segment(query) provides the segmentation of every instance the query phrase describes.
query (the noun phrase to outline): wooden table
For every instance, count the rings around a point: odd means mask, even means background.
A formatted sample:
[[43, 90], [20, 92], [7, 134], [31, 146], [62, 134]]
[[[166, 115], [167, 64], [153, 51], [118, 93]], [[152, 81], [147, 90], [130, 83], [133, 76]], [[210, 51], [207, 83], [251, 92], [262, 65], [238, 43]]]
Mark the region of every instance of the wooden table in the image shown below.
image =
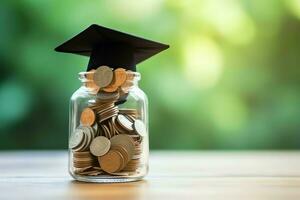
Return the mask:
[[137, 182], [117, 184], [90, 184], [73, 181], [67, 173], [67, 153], [60, 151], [41, 151], [31, 152], [0, 152], [0, 199], [7, 199], [11, 200], [16, 199], [37, 199], [41, 200], [52, 199], [56, 200], [61, 199], [95, 199], [99, 200], [120, 199], [124, 200], [155, 199], [179, 199], [183, 200], [188, 199], [238, 199], [242, 200], [247, 199], [255, 200], [262, 199], [283, 199], [285, 200], [300, 199], [300, 152], [179, 152], [170, 151], [162, 152], [152, 152], [151, 155], [150, 173], [145, 180]]

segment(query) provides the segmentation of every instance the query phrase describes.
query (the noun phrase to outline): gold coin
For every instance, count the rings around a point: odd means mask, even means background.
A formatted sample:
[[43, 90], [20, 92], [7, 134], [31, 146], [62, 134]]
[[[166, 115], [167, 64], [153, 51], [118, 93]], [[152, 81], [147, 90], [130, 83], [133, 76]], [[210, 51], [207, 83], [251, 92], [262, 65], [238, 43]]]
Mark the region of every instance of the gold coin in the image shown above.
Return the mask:
[[96, 113], [100, 113], [107, 109], [112, 108], [115, 106], [114, 103], [115, 102], [104, 102], [106, 103], [100, 102], [96, 102], [98, 103], [92, 106], [93, 110], [95, 110]]
[[143, 137], [145, 136], [147, 132], [146, 128], [144, 124], [141, 120], [135, 120], [133, 126], [135, 130], [139, 135]]
[[85, 86], [90, 89], [94, 92], [97, 93], [99, 90], [100, 89], [98, 85], [96, 85], [93, 79], [94, 73], [97, 70], [93, 69], [85, 73], [86, 81]]
[[116, 85], [110, 85], [108, 86], [104, 88], [103, 87], [103, 91], [108, 92], [115, 92], [118, 88], [118, 86]]
[[113, 71], [114, 74], [113, 79], [111, 83], [111, 84], [104, 88], [103, 89], [104, 91], [109, 92], [114, 92], [126, 81], [127, 77], [126, 70], [122, 68], [118, 68]]
[[81, 115], [80, 120], [82, 124], [83, 125], [92, 126], [94, 124], [96, 117], [94, 111], [90, 108], [86, 108], [82, 111]]
[[129, 155], [125, 147], [124, 147], [120, 145], [115, 145], [110, 148], [113, 150], [115, 150], [121, 153], [124, 159], [124, 162], [122, 166], [121, 165], [119, 170], [121, 171], [125, 166], [126, 166], [129, 161]]
[[112, 81], [113, 79], [113, 73], [112, 69], [106, 66], [99, 66], [94, 73], [94, 77], [93, 78], [95, 83], [101, 88], [108, 86]]
[[123, 158], [120, 152], [114, 150], [110, 150], [108, 153], [103, 156], [99, 157], [98, 156], [98, 160], [100, 164], [102, 170], [109, 173], [113, 173], [118, 171], [121, 165], [122, 167], [123, 163]]
[[106, 112], [100, 114], [99, 119], [100, 117], [100, 122], [102, 122], [118, 115], [118, 111], [117, 107], [115, 107], [111, 109], [106, 111]]
[[90, 148], [90, 152], [95, 156], [102, 156], [104, 155], [109, 151], [111, 143], [110, 140], [103, 136], [99, 136], [95, 138], [94, 138], [92, 142], [91, 143]]
[[133, 156], [135, 153], [135, 145], [131, 137], [126, 134], [120, 134], [115, 136], [110, 139], [111, 143], [111, 146], [117, 146], [119, 145], [125, 148], [128, 153], [128, 160], [131, 160]]
[[118, 68], [114, 70], [115, 81], [115, 85], [119, 86], [123, 85], [127, 78], [127, 74], [125, 69], [123, 68]]
[[93, 77], [96, 70], [94, 69], [92, 69], [84, 74], [86, 74], [86, 79], [88, 80], [92, 80], [93, 82]]
[[83, 152], [72, 151], [73, 157], [76, 158], [84, 158], [91, 157], [92, 156], [89, 151], [81, 151]]

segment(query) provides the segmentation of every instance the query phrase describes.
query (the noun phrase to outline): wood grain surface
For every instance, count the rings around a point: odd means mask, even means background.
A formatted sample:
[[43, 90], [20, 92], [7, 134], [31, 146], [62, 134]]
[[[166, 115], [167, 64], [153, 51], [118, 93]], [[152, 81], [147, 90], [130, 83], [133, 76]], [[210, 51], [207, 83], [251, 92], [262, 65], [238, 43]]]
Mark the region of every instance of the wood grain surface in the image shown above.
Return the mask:
[[7, 199], [11, 200], [18, 199], [38, 199], [42, 200], [51, 199], [64, 199], [81, 200], [94, 199], [101, 200], [120, 199], [124, 200], [155, 199], [208, 199], [212, 200], [217, 199], [249, 199], [253, 200], [268, 199], [300, 200], [300, 152], [291, 151], [263, 152], [180, 152], [172, 151], [152, 152], [150, 159], [150, 173], [144, 180], [130, 183], [104, 184], [91, 184], [74, 181], [67, 173], [67, 153], [62, 151], [17, 151], [15, 152], [0, 152], [0, 199]]

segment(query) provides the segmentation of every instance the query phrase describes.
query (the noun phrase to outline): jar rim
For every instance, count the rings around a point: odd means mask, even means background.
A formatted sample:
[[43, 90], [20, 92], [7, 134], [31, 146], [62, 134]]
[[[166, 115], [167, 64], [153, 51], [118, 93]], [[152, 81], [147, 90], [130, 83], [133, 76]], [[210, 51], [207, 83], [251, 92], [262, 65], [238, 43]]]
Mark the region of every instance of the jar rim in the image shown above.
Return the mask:
[[[94, 76], [91, 76], [95, 73], [95, 69], [94, 71], [83, 71], [78, 73], [78, 77], [81, 82], [86, 82], [93, 81], [92, 78]], [[134, 80], [138, 81], [139, 79], [140, 81], [141, 75], [139, 72], [136, 72], [129, 70], [126, 71], [127, 74], [132, 76]]]

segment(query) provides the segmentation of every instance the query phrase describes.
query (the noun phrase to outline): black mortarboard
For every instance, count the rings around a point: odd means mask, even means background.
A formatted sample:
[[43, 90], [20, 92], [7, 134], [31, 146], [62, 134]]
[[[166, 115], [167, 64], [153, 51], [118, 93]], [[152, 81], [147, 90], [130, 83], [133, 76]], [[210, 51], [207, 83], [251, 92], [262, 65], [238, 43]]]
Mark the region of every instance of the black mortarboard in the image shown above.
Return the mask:
[[72, 53], [91, 57], [88, 64], [87, 70], [95, 69], [102, 65], [106, 65], [113, 68], [117, 68], [120, 67], [134, 71], [136, 71], [136, 64], [137, 64], [164, 50], [170, 46], [164, 44], [149, 40], [104, 27], [94, 24], [61, 45], [55, 48], [56, 51], [61, 52]]

